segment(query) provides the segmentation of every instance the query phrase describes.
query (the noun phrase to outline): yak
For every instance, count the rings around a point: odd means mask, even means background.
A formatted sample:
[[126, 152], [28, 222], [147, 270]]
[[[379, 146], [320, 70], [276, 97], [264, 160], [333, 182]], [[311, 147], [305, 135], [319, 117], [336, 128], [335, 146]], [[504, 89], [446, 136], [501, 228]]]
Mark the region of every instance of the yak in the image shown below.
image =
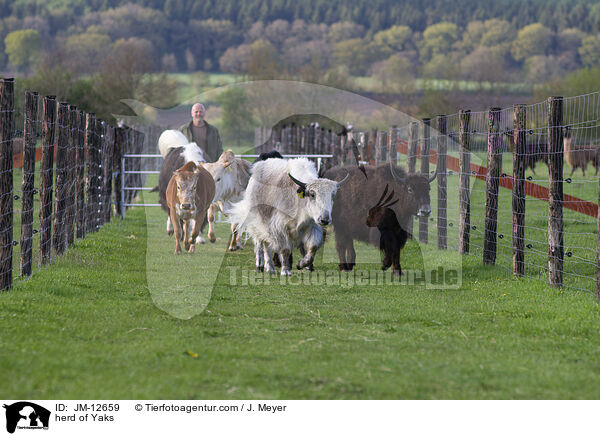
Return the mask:
[[368, 165], [364, 167], [367, 177], [365, 178], [358, 167], [334, 167], [325, 172], [324, 177], [334, 180], [340, 180], [348, 171], [350, 175], [349, 181], [338, 190], [334, 198], [332, 213], [332, 221], [334, 230], [340, 270], [350, 271], [354, 268], [356, 257], [353, 240], [358, 240], [376, 245], [380, 244], [378, 230], [368, 227], [365, 222], [374, 199], [378, 198], [387, 184], [394, 191], [399, 201], [391, 208], [395, 213], [402, 228], [409, 232], [410, 219], [413, 215], [422, 216], [427, 216], [431, 215], [430, 196], [430, 183], [435, 179], [437, 172], [431, 177], [420, 174], [407, 174], [403, 168], [396, 167], [390, 163], [377, 166]]

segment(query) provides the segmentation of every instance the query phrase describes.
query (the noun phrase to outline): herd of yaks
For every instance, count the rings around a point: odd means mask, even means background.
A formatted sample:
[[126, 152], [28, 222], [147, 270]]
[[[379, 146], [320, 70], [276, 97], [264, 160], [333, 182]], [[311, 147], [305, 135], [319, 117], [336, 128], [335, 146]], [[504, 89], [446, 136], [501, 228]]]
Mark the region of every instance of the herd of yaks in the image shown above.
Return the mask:
[[225, 151], [215, 163], [205, 163], [201, 149], [194, 143], [189, 143], [179, 131], [167, 130], [159, 138], [159, 148], [164, 158], [159, 178], [159, 200], [164, 211], [168, 214], [167, 233], [175, 235], [175, 254], [182, 253], [181, 240], [186, 251], [194, 252], [196, 243], [204, 243], [203, 228], [206, 221], [209, 225], [208, 239], [215, 242], [214, 217], [219, 209], [230, 218], [232, 233], [229, 250], [234, 251], [242, 247], [241, 234], [244, 232], [253, 239], [257, 270], [276, 273], [276, 266], [281, 266], [281, 275], [290, 275], [292, 268], [292, 249], [299, 248], [301, 256], [296, 268], [313, 270], [314, 256], [324, 241], [324, 227], [331, 224], [334, 230], [340, 270], [351, 271], [356, 263], [354, 239], [378, 245], [383, 254], [382, 270], [393, 266], [394, 275], [401, 275], [400, 252], [407, 240], [407, 230], [412, 216], [427, 216], [431, 214], [429, 185], [437, 175], [407, 174], [405, 170], [390, 164], [371, 166], [332, 167], [318, 174], [314, 163], [306, 158], [285, 159], [276, 151], [264, 153], [253, 163], [236, 157], [231, 150]]
[[[197, 243], [204, 243], [204, 225], [208, 223], [208, 239], [215, 243], [214, 219], [219, 210], [228, 216], [231, 226], [230, 252], [242, 248], [242, 232], [253, 239], [257, 270], [273, 273], [281, 266], [281, 275], [290, 275], [292, 268], [292, 249], [299, 248], [301, 256], [296, 268], [312, 270], [315, 254], [324, 243], [324, 226], [333, 225], [340, 270], [351, 271], [356, 263], [355, 240], [376, 244], [382, 252], [382, 269], [393, 267], [394, 274], [401, 274], [400, 251], [405, 245], [412, 216], [427, 216], [431, 214], [429, 185], [438, 174], [407, 174], [404, 169], [391, 164], [332, 167], [318, 174], [313, 162], [305, 158], [285, 159], [276, 151], [261, 154], [254, 163], [239, 158], [230, 150], [225, 151], [215, 163], [206, 163], [201, 149], [177, 130], [166, 130], [159, 138], [159, 148], [164, 158], [159, 179], [159, 201], [167, 216], [167, 233], [175, 236], [175, 255], [182, 252], [181, 241], [186, 251], [193, 252]], [[571, 174], [579, 167], [585, 175], [586, 165], [591, 162], [598, 172], [600, 165], [600, 146], [579, 146], [566, 128], [563, 135], [565, 159], [572, 169]], [[547, 143], [527, 143], [526, 166], [534, 171], [536, 162], [548, 160]]]

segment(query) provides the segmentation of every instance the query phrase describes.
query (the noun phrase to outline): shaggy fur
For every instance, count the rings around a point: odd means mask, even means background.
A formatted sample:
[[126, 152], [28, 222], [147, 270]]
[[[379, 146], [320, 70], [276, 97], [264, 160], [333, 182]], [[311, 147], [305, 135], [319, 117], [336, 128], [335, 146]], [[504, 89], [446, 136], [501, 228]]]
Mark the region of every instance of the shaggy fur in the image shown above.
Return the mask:
[[370, 165], [364, 167], [367, 177], [363, 176], [362, 170], [356, 167], [333, 167], [324, 174], [326, 178], [338, 180], [349, 170], [351, 176], [348, 183], [338, 191], [335, 197], [332, 215], [336, 241], [336, 247], [340, 262], [338, 267], [342, 270], [352, 270], [355, 264], [356, 256], [353, 241], [358, 240], [375, 245], [379, 245], [379, 231], [375, 228], [370, 228], [366, 225], [365, 220], [371, 208], [384, 190], [387, 184], [394, 191], [399, 201], [391, 208], [395, 213], [402, 228], [409, 232], [410, 218], [414, 215], [429, 215], [431, 212], [429, 191], [430, 187], [426, 176], [418, 174], [407, 175], [405, 170], [399, 167], [395, 167], [393, 175], [389, 163], [375, 167]]
[[[316, 252], [323, 242], [323, 230], [319, 224], [328, 224], [331, 219], [331, 212], [333, 205], [333, 197], [338, 188], [338, 183], [325, 179], [318, 178], [314, 163], [304, 158], [290, 160], [272, 159], [256, 163], [252, 169], [252, 174], [242, 201], [234, 204], [230, 212], [230, 221], [239, 226], [238, 230], [245, 231], [253, 238], [256, 244], [262, 244], [264, 251], [264, 262], [266, 271], [275, 272], [271, 257], [273, 249], [279, 253], [283, 267], [281, 271], [281, 275], [290, 275], [289, 255], [293, 247], [302, 243], [307, 249], [306, 255], [297, 263], [299, 269], [309, 266], [312, 262]], [[292, 181], [288, 174], [307, 185], [304, 191]], [[305, 192], [302, 199], [298, 191]]]

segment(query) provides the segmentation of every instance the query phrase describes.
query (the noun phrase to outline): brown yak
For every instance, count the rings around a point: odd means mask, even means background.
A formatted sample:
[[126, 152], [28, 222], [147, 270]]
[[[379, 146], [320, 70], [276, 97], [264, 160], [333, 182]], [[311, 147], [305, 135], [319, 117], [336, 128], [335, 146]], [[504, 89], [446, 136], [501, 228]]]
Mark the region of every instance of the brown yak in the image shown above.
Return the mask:
[[394, 191], [399, 201], [389, 208], [395, 212], [399, 223], [405, 231], [409, 231], [410, 217], [414, 215], [427, 216], [431, 214], [429, 184], [436, 177], [437, 171], [430, 179], [427, 175], [415, 174], [407, 174], [404, 169], [387, 164], [375, 167], [369, 165], [364, 167], [367, 178], [363, 175], [362, 169], [355, 167], [333, 167], [325, 172], [324, 177], [334, 180], [341, 180], [349, 171], [350, 175], [349, 182], [338, 190], [334, 198], [332, 216], [340, 269], [348, 271], [352, 270], [355, 264], [356, 255], [353, 242], [356, 239], [379, 246], [379, 233], [377, 229], [367, 227], [365, 220], [373, 204], [387, 185]]
[[205, 219], [207, 211], [215, 195], [215, 183], [210, 173], [203, 168], [190, 161], [173, 173], [166, 190], [166, 200], [175, 235], [175, 254], [181, 254], [181, 241], [183, 226], [184, 248], [191, 253], [195, 251], [195, 240]]

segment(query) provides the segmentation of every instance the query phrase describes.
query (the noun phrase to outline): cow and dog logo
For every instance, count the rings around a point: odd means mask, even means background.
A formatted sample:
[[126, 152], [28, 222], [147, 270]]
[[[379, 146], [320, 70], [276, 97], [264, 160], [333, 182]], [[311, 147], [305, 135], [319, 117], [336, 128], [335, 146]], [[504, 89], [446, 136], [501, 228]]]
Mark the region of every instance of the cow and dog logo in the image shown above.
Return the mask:
[[51, 412], [45, 408], [34, 403], [23, 401], [21, 402], [17, 402], [10, 405], [2, 405], [6, 410], [6, 428], [9, 433], [14, 433], [16, 429], [41, 429], [48, 430], [50, 417]]

